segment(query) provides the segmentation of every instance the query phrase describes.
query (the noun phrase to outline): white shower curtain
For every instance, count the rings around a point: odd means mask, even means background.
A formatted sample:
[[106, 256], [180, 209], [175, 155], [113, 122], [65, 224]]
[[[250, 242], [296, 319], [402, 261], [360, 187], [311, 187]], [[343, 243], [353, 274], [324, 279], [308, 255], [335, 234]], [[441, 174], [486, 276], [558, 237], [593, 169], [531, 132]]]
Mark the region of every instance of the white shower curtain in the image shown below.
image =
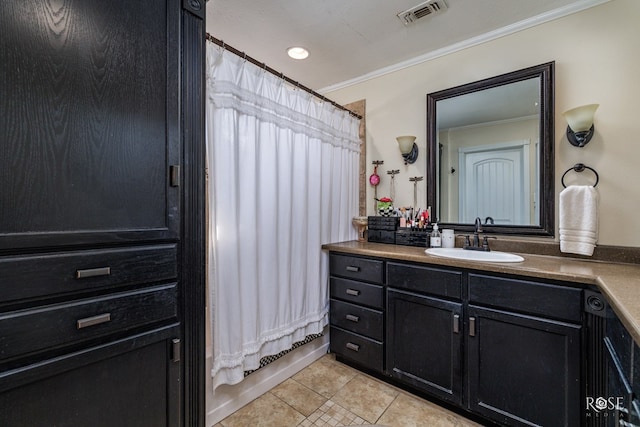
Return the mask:
[[328, 256], [320, 250], [323, 243], [350, 240], [357, 236], [350, 219], [358, 214], [358, 119], [288, 84], [282, 79], [211, 43], [207, 43], [207, 142], [209, 231], [208, 238], [208, 280], [213, 338], [213, 386], [238, 383], [244, 378], [244, 371], [257, 369], [261, 358], [288, 349], [307, 335], [321, 332], [328, 322]]

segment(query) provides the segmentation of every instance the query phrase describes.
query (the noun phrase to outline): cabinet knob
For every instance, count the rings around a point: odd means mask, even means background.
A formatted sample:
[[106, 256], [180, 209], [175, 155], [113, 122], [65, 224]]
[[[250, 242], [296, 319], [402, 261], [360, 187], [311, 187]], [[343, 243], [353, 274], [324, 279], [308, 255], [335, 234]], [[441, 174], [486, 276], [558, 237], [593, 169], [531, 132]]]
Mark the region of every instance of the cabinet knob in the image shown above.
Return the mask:
[[75, 275], [76, 279], [88, 278], [91, 277], [106, 276], [110, 275], [110, 267], [101, 267], [99, 268], [77, 270]]
[[170, 186], [172, 187], [176, 187], [180, 186], [180, 166], [178, 165], [171, 165], [169, 169], [170, 177]]
[[357, 352], [359, 351], [359, 345], [350, 342], [346, 344], [346, 348]]
[[180, 362], [181, 358], [181, 340], [178, 338], [176, 338], [172, 340], [172, 352], [171, 361], [174, 362]]
[[80, 329], [108, 322], [112, 319], [111, 318], [110, 313], [105, 313], [99, 315], [81, 319], [77, 319], [77, 329]]
[[347, 320], [354, 322], [359, 322], [359, 317], [354, 315], [348, 314], [345, 316]]

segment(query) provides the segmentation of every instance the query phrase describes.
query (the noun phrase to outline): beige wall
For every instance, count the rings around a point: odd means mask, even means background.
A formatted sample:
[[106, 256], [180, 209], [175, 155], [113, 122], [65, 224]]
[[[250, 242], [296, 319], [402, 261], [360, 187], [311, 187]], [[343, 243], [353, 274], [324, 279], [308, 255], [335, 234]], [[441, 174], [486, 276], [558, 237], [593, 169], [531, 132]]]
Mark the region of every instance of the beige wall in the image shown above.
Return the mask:
[[[379, 171], [382, 181], [377, 192], [380, 197], [389, 193], [389, 181], [386, 170], [400, 169], [401, 173], [396, 176], [396, 205], [411, 206], [413, 199], [413, 186], [408, 177], [426, 175], [426, 94], [458, 85], [555, 60], [555, 121], [556, 205], [561, 188], [560, 179], [565, 170], [580, 161], [596, 169], [600, 175], [600, 245], [640, 246], [640, 123], [638, 102], [640, 91], [640, 0], [614, 0], [599, 6], [417, 65], [328, 93], [329, 97], [343, 104], [365, 98], [367, 105], [367, 175], [372, 171], [371, 160], [385, 160]], [[588, 103], [600, 103], [595, 119], [596, 133], [589, 145], [581, 149], [571, 146], [565, 137], [566, 122], [561, 114], [565, 110]], [[420, 153], [418, 160], [414, 165], [404, 166], [394, 136], [416, 134]], [[423, 180], [419, 185], [418, 206], [425, 206], [426, 184]], [[373, 188], [368, 184], [368, 213], [373, 214]], [[583, 175], [571, 174], [583, 183], [592, 179], [587, 170]]]

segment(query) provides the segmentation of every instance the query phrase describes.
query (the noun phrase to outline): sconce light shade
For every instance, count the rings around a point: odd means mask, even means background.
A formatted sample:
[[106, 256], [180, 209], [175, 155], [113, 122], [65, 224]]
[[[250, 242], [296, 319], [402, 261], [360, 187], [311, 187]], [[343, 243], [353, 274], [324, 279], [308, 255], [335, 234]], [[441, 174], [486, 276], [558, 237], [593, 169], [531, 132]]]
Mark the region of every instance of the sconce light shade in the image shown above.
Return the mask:
[[595, 112], [599, 106], [599, 104], [590, 104], [570, 109], [563, 113], [564, 116], [568, 123], [567, 132], [567, 138], [571, 144], [578, 147], [582, 147], [588, 143], [592, 137], [594, 132], [594, 127], [593, 122]]
[[400, 136], [395, 138], [399, 145], [400, 152], [401, 152], [405, 162], [405, 164], [412, 164], [416, 161], [418, 154], [418, 148], [415, 142], [416, 136]]

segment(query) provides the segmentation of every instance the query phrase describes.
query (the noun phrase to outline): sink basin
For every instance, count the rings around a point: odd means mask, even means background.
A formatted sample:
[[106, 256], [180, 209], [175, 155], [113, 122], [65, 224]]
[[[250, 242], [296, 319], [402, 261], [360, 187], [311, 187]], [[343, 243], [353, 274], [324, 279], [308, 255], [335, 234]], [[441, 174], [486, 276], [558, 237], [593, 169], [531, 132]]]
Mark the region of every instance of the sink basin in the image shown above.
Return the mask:
[[431, 255], [449, 258], [471, 261], [496, 262], [520, 262], [524, 261], [524, 258], [518, 255], [504, 252], [494, 251], [485, 252], [481, 251], [467, 250], [460, 248], [430, 248], [425, 250], [426, 253]]

